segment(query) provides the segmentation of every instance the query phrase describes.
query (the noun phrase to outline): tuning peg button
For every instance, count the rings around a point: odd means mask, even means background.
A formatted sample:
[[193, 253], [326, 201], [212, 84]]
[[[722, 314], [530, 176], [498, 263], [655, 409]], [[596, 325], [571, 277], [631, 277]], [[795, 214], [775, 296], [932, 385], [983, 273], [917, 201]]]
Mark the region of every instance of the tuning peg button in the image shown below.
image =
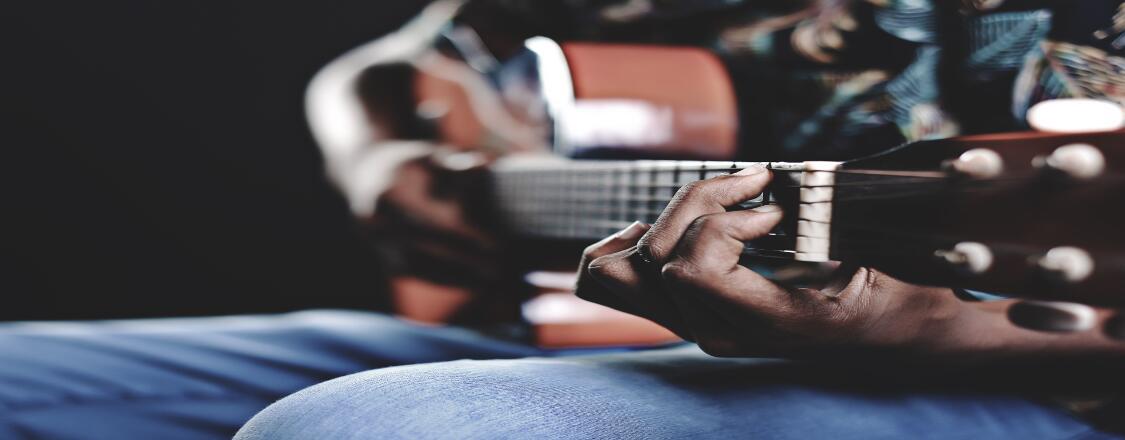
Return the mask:
[[1003, 172], [1004, 166], [1003, 160], [999, 154], [989, 149], [979, 148], [966, 151], [956, 159], [946, 162], [945, 167], [968, 177], [983, 179], [992, 178], [998, 176]]
[[1105, 168], [1105, 158], [1103, 154], [1097, 147], [1087, 144], [1080, 143], [1061, 146], [1045, 157], [1034, 158], [1033, 165], [1039, 168], [1055, 170], [1075, 179], [1086, 180], [1094, 178], [1102, 174]]
[[988, 271], [992, 266], [994, 259], [993, 253], [986, 245], [975, 242], [963, 242], [955, 245], [952, 250], [941, 250], [936, 252], [935, 255], [952, 265], [971, 274], [982, 274]]
[[1090, 254], [1084, 250], [1076, 247], [1063, 246], [1051, 249], [1036, 261], [1037, 266], [1055, 279], [1069, 283], [1078, 283], [1088, 278], [1094, 272], [1094, 261]]

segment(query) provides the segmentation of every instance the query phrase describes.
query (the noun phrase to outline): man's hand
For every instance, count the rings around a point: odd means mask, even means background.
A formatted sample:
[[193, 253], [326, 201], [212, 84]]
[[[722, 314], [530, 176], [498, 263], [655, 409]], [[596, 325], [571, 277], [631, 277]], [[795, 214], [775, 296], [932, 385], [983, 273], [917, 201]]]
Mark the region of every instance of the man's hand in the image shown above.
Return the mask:
[[586, 249], [576, 293], [583, 298], [654, 320], [716, 356], [832, 357], [837, 360], [888, 359], [936, 360], [943, 363], [1060, 362], [1125, 357], [1123, 346], [1095, 332], [1044, 334], [1015, 327], [1005, 316], [1011, 301], [976, 303], [960, 301], [950, 289], [906, 284], [872, 268], [839, 266], [832, 281], [819, 289], [782, 287], [738, 263], [746, 242], [767, 234], [781, 221], [781, 211], [771, 206], [753, 210], [728, 212], [726, 208], [759, 195], [771, 177], [766, 169], [748, 169], [736, 174], [694, 183], [680, 190], [674, 201], [654, 225], [636, 224]]
[[920, 287], [906, 284], [872, 269], [840, 267], [836, 279], [823, 289], [785, 288], [738, 264], [746, 241], [766, 235], [781, 221], [780, 208], [768, 205], [754, 210], [726, 212], [726, 208], [758, 195], [769, 181], [770, 173], [762, 168], [751, 168], [735, 174], [698, 182], [681, 189], [668, 209], [651, 228], [636, 224], [617, 235], [588, 248], [578, 292], [581, 297], [654, 320], [689, 340], [696, 341], [706, 352], [718, 356], [809, 356], [844, 350], [893, 351], [915, 350], [935, 344], [935, 334], [944, 333], [963, 305], [948, 289]]

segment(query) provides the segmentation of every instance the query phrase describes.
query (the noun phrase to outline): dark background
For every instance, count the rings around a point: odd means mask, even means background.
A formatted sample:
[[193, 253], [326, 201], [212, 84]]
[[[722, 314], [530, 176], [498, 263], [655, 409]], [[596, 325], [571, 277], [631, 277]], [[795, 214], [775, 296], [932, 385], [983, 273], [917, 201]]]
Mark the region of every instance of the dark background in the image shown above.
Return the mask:
[[269, 312], [314, 307], [383, 307], [382, 283], [369, 250], [363, 245], [344, 203], [324, 178], [321, 159], [305, 123], [302, 106], [304, 87], [315, 71], [341, 53], [393, 29], [418, 11], [418, 0], [192, 1], [105, 0], [24, 2], [6, 5], [0, 21], [0, 109], [3, 182], [0, 242], [0, 319], [66, 319]]

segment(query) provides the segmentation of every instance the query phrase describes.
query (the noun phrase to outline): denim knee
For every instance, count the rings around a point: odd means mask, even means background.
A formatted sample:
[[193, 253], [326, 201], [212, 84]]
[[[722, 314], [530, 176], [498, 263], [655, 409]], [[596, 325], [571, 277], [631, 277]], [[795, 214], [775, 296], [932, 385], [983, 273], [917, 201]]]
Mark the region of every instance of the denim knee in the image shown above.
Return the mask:
[[[613, 382], [612, 374], [593, 372], [588, 364], [558, 359], [526, 359], [515, 361], [462, 361], [381, 369], [344, 377], [311, 387], [279, 401], [257, 415], [239, 431], [238, 439], [375, 438], [456, 438], [460, 439], [533, 438], [605, 438], [646, 437], [644, 433], [619, 431], [637, 425], [637, 420], [628, 420], [631, 407], [645, 406], [628, 395], [599, 392], [606, 382]], [[653, 419], [653, 427], [662, 425]]]
[[375, 438], [386, 439], [624, 438], [747, 437], [788, 439], [833, 437], [837, 440], [883, 438], [1069, 438], [1093, 433], [1089, 426], [1061, 411], [1016, 396], [948, 393], [913, 390], [875, 393], [777, 379], [769, 370], [787, 370], [792, 366], [758, 360], [719, 360], [681, 351], [668, 353], [636, 353], [618, 356], [482, 361], [462, 361], [388, 368], [348, 376], [305, 389], [270, 406], [244, 426], [237, 439]]

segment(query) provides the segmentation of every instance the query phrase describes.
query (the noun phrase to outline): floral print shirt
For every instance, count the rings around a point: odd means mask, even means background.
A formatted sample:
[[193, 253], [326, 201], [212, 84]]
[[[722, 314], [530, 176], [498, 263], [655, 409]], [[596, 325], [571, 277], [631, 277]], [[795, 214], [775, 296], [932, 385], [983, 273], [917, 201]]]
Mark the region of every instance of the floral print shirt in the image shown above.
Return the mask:
[[843, 159], [875, 152], [902, 142], [962, 134], [1025, 129], [1024, 116], [1030, 106], [1047, 98], [1084, 97], [1125, 103], [1125, 2], [1118, 0], [1066, 0], [1052, 1], [990, 0], [857, 0], [818, 2], [792, 13], [761, 17], [725, 28], [716, 38], [715, 47], [730, 59], [751, 113], [760, 116], [743, 122], [752, 139], [771, 139], [774, 156], [785, 159]]

